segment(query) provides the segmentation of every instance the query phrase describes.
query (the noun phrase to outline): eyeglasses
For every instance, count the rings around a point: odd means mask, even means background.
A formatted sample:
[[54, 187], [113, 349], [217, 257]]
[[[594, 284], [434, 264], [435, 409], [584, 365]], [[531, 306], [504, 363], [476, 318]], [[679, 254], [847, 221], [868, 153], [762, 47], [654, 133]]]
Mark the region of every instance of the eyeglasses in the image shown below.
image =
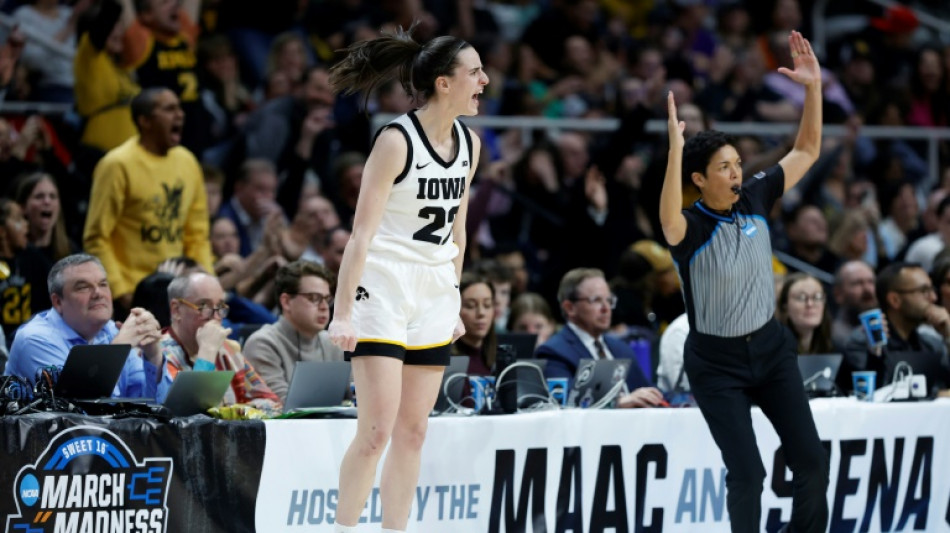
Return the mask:
[[615, 309], [618, 298], [614, 295], [610, 295], [609, 297], [596, 296], [580, 297], [572, 298], [572, 301], [579, 302], [583, 301], [596, 306], [607, 305], [611, 309]]
[[925, 296], [931, 294], [935, 293], [935, 288], [931, 285], [923, 285], [917, 288], [905, 289], [894, 289], [894, 292], [901, 294], [908, 294], [917, 293]]
[[306, 293], [300, 292], [294, 294], [303, 297], [308, 300], [315, 305], [319, 305], [325, 302], [329, 306], [333, 306], [334, 297], [328, 294], [326, 295], [320, 293], [314, 292], [308, 292]]
[[179, 302], [197, 311], [202, 318], [207, 319], [212, 319], [216, 311], [221, 320], [227, 317], [229, 313], [229, 308], [225, 303], [217, 307], [212, 307], [205, 304], [198, 305], [186, 300], [182, 298], [176, 298]]
[[806, 305], [810, 302], [817, 304], [825, 303], [826, 297], [824, 293], [817, 293], [810, 295], [804, 293], [800, 293], [789, 297], [790, 299], [795, 301]]

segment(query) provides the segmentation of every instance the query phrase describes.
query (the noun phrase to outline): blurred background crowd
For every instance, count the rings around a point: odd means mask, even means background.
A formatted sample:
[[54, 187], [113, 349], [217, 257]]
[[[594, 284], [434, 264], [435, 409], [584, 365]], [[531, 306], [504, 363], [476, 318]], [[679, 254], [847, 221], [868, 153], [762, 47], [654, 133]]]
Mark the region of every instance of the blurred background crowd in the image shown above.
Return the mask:
[[[926, 0], [888, 6], [869, 0], [407, 0], [5, 0], [1, 5], [0, 83], [4, 98], [0, 111], [0, 298], [8, 344], [18, 326], [49, 305], [44, 281], [52, 261], [88, 247], [94, 175], [101, 158], [139, 133], [131, 100], [144, 88], [170, 88], [181, 108], [166, 125], [172, 146], [180, 141], [201, 163], [213, 270], [230, 296], [247, 304], [233, 319], [250, 325], [277, 321], [274, 272], [300, 257], [338, 270], [373, 134], [388, 116], [411, 110], [415, 104], [398, 83], [387, 84], [371, 95], [338, 96], [330, 90], [327, 71], [346, 45], [416, 21], [417, 40], [452, 33], [473, 43], [491, 80], [480, 100], [480, 116], [510, 118], [493, 122], [470, 121], [483, 140], [483, 152], [469, 200], [467, 270], [490, 281], [493, 329], [541, 332], [540, 344], [562, 321], [556, 289], [566, 271], [580, 266], [601, 269], [618, 299], [611, 320], [615, 333], [656, 339], [684, 309], [678, 282], [658, 224], [658, 198], [666, 161], [665, 124], [665, 94], [673, 90], [688, 136], [708, 127], [733, 126], [746, 177], [776, 162], [789, 151], [805, 95], [802, 89], [775, 71], [791, 64], [786, 35], [795, 28], [812, 40], [824, 70], [824, 122], [831, 126], [820, 159], [803, 183], [784, 197], [771, 219], [777, 289], [787, 273], [803, 270], [819, 282], [829, 304], [824, 313], [855, 326], [856, 311], [869, 305], [843, 296], [840, 266], [858, 260], [873, 273], [898, 260], [914, 261], [931, 273], [950, 235], [950, 134], [950, 24], [950, 3]], [[155, 257], [159, 278], [205, 263], [205, 258]], [[112, 289], [123, 317], [139, 285], [156, 281], [144, 273], [129, 286]]]

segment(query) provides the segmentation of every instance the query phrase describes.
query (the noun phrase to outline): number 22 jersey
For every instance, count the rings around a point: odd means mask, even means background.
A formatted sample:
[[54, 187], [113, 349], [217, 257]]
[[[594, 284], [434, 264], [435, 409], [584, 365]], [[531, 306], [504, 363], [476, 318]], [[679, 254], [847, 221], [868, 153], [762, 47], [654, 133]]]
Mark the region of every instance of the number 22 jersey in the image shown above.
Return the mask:
[[455, 119], [453, 126], [453, 135], [456, 141], [456, 153], [453, 159], [445, 161], [435, 151], [429, 142], [415, 113], [412, 111], [397, 118], [384, 127], [400, 129], [407, 141], [408, 149], [405, 163], [393, 186], [378, 228], [369, 246], [369, 254], [391, 259], [436, 265], [451, 261], [459, 252], [454, 242], [452, 228], [463, 197], [472, 163], [472, 142], [469, 129]]

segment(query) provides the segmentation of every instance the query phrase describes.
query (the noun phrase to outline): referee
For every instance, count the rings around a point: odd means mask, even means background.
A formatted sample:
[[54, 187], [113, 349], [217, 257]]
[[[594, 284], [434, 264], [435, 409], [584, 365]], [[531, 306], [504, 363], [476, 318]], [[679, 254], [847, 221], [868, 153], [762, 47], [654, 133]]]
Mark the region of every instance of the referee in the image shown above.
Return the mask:
[[[670, 153], [660, 204], [660, 221], [681, 278], [690, 326], [684, 352], [684, 365], [693, 393], [727, 468], [727, 504], [733, 532], [760, 532], [761, 527], [761, 494], [766, 473], [758, 452], [750, 414], [751, 405], [757, 404], [775, 428], [794, 476], [791, 521], [784, 532], [824, 532], [828, 521], [827, 494], [829, 459], [819, 439], [797, 365], [797, 343], [792, 333], [774, 319], [775, 302], [771, 258], [772, 254], [767, 217], [775, 201], [800, 180], [819, 155], [821, 136], [821, 72], [809, 42], [794, 30], [788, 37], [794, 71], [783, 67], [778, 71], [805, 87], [805, 102], [798, 135], [793, 149], [775, 166], [756, 174], [743, 185], [741, 162], [730, 138], [717, 131], [702, 132], [684, 143], [684, 123], [678, 121], [672, 92], [668, 97]], [[682, 211], [682, 172], [700, 189], [701, 200]]]

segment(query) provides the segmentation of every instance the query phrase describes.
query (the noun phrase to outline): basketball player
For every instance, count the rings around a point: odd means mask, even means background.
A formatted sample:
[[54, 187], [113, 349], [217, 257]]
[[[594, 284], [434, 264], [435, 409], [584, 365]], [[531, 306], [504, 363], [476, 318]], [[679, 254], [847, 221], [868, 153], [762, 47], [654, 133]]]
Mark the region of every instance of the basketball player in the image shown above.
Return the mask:
[[477, 52], [465, 41], [452, 37], [438, 37], [422, 46], [410, 38], [411, 28], [352, 45], [345, 58], [331, 70], [331, 82], [335, 90], [368, 92], [395, 76], [422, 107], [401, 116], [380, 131], [365, 166], [351, 236], [342, 258], [333, 320], [328, 328], [331, 340], [350, 353], [359, 403], [357, 433], [341, 464], [336, 532], [353, 532], [372, 486], [381, 453], [390, 444], [381, 479], [382, 532], [405, 531], [419, 473], [421, 449], [426, 433], [428, 418], [436, 400], [452, 342], [461, 336], [459, 283], [466, 240], [465, 229], [469, 185], [477, 164], [481, 141], [455, 118], [478, 113], [479, 97], [488, 81]]

